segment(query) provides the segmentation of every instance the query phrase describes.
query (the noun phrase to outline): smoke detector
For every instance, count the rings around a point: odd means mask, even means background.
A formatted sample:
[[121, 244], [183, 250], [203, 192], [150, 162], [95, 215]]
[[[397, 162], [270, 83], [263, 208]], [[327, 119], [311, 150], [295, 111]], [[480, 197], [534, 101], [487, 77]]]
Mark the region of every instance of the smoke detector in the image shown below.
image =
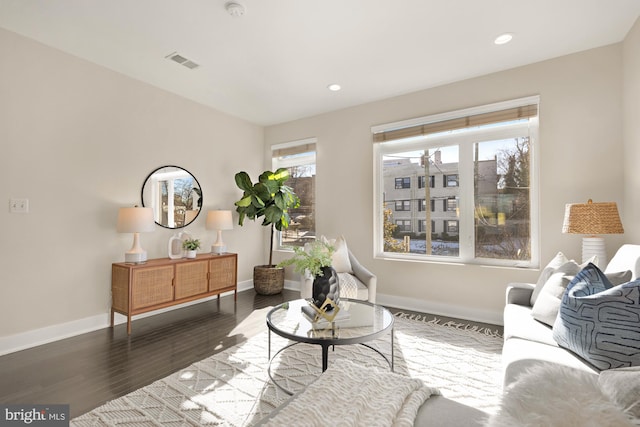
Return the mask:
[[236, 17], [240, 17], [244, 15], [245, 13], [245, 7], [241, 4], [235, 1], [230, 1], [225, 4], [225, 8], [226, 10], [231, 16]]

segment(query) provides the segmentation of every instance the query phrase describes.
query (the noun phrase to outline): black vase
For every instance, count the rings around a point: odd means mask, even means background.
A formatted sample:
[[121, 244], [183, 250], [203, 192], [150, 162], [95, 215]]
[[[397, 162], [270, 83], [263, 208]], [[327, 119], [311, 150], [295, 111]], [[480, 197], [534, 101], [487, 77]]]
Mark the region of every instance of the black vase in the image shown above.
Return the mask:
[[[328, 297], [337, 305], [339, 302], [339, 295], [340, 291], [338, 275], [333, 267], [330, 266], [321, 268], [322, 274], [314, 277], [312, 293], [313, 302], [319, 309]], [[333, 310], [333, 306], [328, 306], [325, 311], [329, 311]]]

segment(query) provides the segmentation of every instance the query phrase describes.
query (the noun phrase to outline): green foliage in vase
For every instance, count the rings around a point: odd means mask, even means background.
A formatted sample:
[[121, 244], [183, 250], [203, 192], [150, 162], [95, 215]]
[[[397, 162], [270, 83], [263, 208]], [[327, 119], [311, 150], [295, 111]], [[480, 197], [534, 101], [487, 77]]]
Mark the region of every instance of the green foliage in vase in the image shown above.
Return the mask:
[[188, 239], [183, 242], [182, 247], [187, 250], [196, 250], [200, 248], [201, 244], [200, 240], [198, 239]]
[[316, 240], [312, 243], [306, 245], [307, 249], [298, 247], [294, 249], [294, 255], [290, 258], [279, 263], [278, 267], [293, 265], [296, 272], [304, 275], [306, 270], [313, 276], [323, 276], [321, 268], [331, 266], [332, 262], [332, 256], [335, 251], [334, 247], [328, 243]]

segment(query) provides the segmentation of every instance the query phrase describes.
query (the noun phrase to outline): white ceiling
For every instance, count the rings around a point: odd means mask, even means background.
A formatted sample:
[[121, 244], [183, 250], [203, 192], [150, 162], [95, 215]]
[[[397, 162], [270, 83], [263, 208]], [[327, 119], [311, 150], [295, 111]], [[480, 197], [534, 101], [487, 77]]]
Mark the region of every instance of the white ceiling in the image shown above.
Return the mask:
[[[224, 0], [0, 0], [0, 27], [23, 35], [126, 75], [260, 125], [274, 124], [415, 91], [622, 41], [640, 14], [640, 0], [237, 0], [247, 8], [243, 17], [233, 17], [226, 12]], [[200, 64], [199, 68], [191, 70], [164, 58], [174, 51]], [[502, 46], [493, 45], [494, 38], [504, 32], [514, 32], [513, 42]], [[337, 93], [326, 90], [329, 83], [339, 83], [343, 89]]]

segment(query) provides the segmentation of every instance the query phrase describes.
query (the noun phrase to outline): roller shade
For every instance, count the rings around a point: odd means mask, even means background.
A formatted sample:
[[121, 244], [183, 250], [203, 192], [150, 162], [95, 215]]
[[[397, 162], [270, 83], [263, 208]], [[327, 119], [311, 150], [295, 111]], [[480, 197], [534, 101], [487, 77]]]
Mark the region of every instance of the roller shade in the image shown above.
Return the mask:
[[390, 130], [378, 132], [373, 134], [373, 142], [378, 143], [443, 132], [484, 125], [506, 122], [519, 119], [526, 119], [538, 116], [538, 104], [532, 104], [502, 110], [465, 116], [457, 118], [411, 126], [404, 128]]
[[272, 150], [272, 158], [280, 158], [304, 153], [313, 152], [316, 150], [316, 143], [307, 143], [303, 144], [275, 149]]

